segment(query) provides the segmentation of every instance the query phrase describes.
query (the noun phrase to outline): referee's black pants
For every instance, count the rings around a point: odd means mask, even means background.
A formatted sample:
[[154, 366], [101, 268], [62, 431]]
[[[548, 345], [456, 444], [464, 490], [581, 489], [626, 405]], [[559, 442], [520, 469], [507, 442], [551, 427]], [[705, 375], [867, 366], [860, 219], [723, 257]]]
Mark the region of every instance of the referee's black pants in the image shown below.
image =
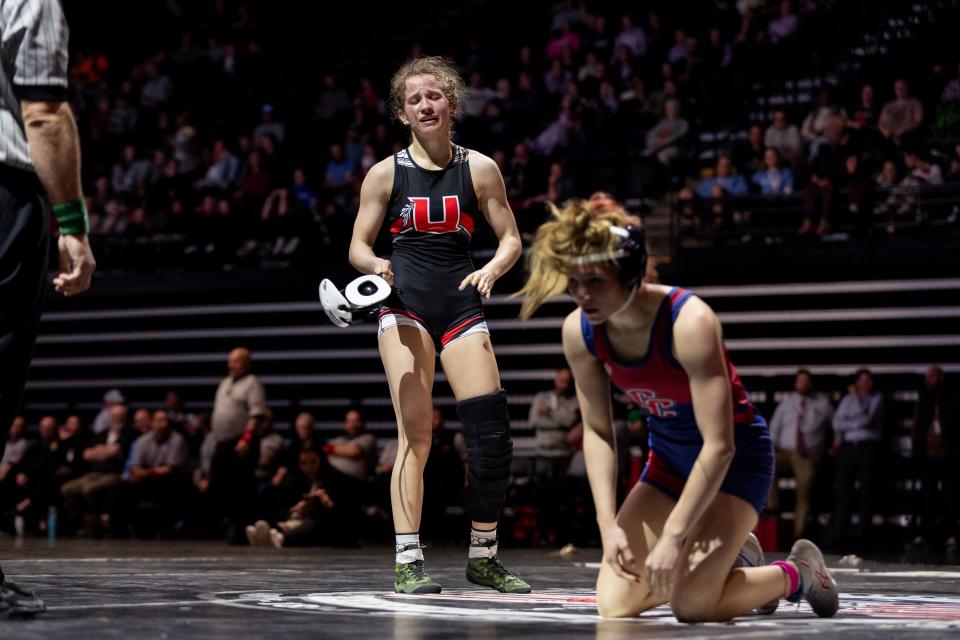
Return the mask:
[[[23, 394], [27, 373], [37, 334], [48, 258], [48, 245], [50, 208], [44, 189], [34, 174], [0, 165], [0, 451], [3, 450], [10, 425], [18, 410]], [[4, 580], [0, 570], [0, 584]]]

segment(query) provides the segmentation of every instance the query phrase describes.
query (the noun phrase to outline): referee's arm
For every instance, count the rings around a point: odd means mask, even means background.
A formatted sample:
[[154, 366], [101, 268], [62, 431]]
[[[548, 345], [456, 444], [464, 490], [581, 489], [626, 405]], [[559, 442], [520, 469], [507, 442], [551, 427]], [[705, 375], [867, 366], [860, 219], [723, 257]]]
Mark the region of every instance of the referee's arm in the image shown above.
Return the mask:
[[[83, 198], [80, 176], [80, 148], [77, 127], [71, 110], [67, 102], [56, 100], [21, 99], [21, 110], [32, 161], [37, 174], [46, 191], [53, 206], [78, 200]], [[96, 265], [86, 234], [70, 235], [61, 233], [58, 241], [59, 257], [59, 273], [53, 280], [55, 289], [67, 296], [81, 293], [89, 288]]]

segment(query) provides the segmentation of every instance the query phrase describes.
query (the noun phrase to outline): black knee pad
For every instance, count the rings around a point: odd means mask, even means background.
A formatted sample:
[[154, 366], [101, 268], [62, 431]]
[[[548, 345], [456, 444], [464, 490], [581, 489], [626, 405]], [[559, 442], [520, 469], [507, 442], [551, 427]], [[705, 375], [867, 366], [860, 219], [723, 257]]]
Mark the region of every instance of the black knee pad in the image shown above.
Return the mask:
[[494, 393], [468, 399], [457, 403], [457, 411], [462, 423], [464, 437], [468, 455], [468, 482], [465, 497], [467, 512], [471, 520], [479, 522], [494, 522], [498, 520], [506, 497], [513, 455], [513, 444], [511, 439], [506, 394], [501, 390]]

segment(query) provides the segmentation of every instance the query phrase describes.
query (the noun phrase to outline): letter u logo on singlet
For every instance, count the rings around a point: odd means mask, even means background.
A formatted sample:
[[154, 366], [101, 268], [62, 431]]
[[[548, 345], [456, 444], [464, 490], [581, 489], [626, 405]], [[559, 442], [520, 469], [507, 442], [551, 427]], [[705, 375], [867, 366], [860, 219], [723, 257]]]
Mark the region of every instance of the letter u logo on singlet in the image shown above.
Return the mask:
[[460, 226], [461, 216], [459, 198], [456, 194], [451, 196], [443, 196], [443, 205], [442, 212], [431, 211], [430, 198], [426, 197], [408, 197], [409, 201], [413, 204], [413, 228], [417, 231], [431, 233], [443, 233], [456, 232]]

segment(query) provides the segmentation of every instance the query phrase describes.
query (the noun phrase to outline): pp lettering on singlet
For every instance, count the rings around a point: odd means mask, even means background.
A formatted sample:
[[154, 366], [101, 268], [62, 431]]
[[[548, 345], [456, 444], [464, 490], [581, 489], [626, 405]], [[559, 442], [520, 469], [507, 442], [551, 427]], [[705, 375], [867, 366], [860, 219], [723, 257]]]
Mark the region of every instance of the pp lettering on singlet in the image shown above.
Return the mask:
[[647, 389], [638, 389], [634, 388], [626, 391], [632, 402], [653, 416], [667, 418], [677, 416], [677, 412], [673, 408], [676, 404], [674, 400], [665, 398], [658, 397], [655, 391]]
[[430, 233], [450, 233], [455, 232], [459, 229], [461, 221], [460, 197], [456, 195], [442, 196], [443, 205], [440, 211], [435, 210], [430, 206], [430, 197], [407, 197], [409, 203], [403, 207], [400, 217], [402, 226], [401, 232], [411, 229], [419, 232]]

